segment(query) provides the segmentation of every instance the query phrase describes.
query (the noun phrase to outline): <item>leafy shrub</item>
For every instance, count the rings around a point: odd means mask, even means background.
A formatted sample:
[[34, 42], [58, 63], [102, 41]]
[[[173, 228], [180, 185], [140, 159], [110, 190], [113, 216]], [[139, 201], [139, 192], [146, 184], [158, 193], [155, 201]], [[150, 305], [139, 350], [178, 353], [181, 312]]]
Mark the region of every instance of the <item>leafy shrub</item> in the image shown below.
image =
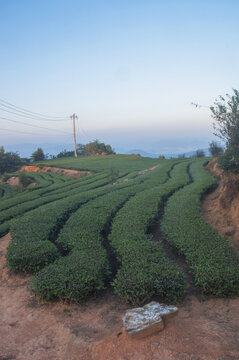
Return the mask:
[[217, 142], [213, 141], [209, 144], [209, 151], [213, 157], [220, 155], [223, 151], [222, 145], [221, 147]]
[[31, 184], [33, 179], [25, 174], [26, 173], [22, 172], [20, 174], [19, 172], [19, 176], [18, 174], [20, 185], [21, 183], [24, 188], [25, 188], [30, 184]]
[[219, 167], [227, 172], [235, 173], [239, 173], [239, 168], [238, 164], [239, 162], [239, 154], [238, 154], [236, 159], [235, 154], [236, 153], [234, 150], [230, 148], [231, 149], [227, 149], [223, 154], [219, 156], [218, 161], [218, 165]]
[[199, 149], [200, 150], [196, 150], [195, 155], [196, 158], [205, 157], [205, 152], [204, 151]]
[[186, 260], [190, 266], [195, 280], [195, 284], [200, 287], [204, 293], [219, 296], [225, 296], [239, 294], [239, 258], [232, 245], [205, 221], [201, 213], [200, 200], [203, 194], [211, 187], [215, 185], [215, 181], [210, 174], [206, 172], [202, 161], [193, 163], [191, 169], [194, 182], [174, 194], [169, 200], [166, 207], [162, 224], [162, 229], [167, 237], [168, 242], [176, 248], [178, 252], [184, 255]]
[[188, 182], [189, 178], [187, 173], [188, 161], [185, 161], [173, 167], [170, 173], [172, 177], [164, 183], [141, 192], [137, 192], [136, 196], [129, 200], [123, 208], [119, 211], [112, 224], [112, 232], [109, 238], [114, 249], [120, 266], [113, 284], [116, 293], [127, 301], [133, 304], [141, 304], [149, 300], [154, 295], [158, 296], [164, 301], [179, 300], [185, 291], [186, 287], [186, 282], [182, 273], [177, 266], [173, 265], [169, 260], [160, 245], [151, 241], [152, 236], [149, 233], [153, 226], [160, 210], [163, 206], [165, 197], [170, 195], [174, 191]]
[[107, 268], [106, 264], [107, 258], [105, 250], [100, 247], [95, 249], [93, 253], [86, 250], [76, 250], [69, 256], [61, 258], [56, 262], [46, 267], [39, 272], [37, 274], [31, 281], [31, 289], [40, 299], [49, 300], [59, 300], [59, 299], [78, 302], [80, 300], [88, 298], [90, 294], [91, 294], [104, 289], [104, 281], [106, 276]]
[[6, 258], [7, 258], [7, 263], [9, 268], [13, 270], [18, 270], [29, 273], [34, 273], [38, 271], [50, 263], [54, 262], [60, 255], [55, 245], [49, 241], [37, 242], [31, 242], [33, 243], [25, 242], [16, 242], [12, 241], [9, 245]]

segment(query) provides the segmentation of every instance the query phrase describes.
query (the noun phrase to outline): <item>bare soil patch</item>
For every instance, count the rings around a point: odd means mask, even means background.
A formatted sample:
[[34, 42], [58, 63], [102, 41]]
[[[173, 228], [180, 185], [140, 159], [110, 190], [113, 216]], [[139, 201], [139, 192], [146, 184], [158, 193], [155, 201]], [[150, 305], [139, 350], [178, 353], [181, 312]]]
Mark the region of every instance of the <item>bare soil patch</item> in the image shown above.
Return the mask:
[[239, 252], [239, 175], [223, 173], [220, 169], [217, 168], [217, 164], [214, 158], [208, 165], [208, 170], [219, 180], [219, 184], [218, 188], [204, 199], [202, 203], [202, 210], [205, 220], [218, 230], [222, 235], [227, 237], [228, 239]]
[[182, 304], [178, 304], [179, 308], [179, 314], [168, 321], [163, 332], [148, 338], [140, 340], [130, 340], [122, 330], [122, 318], [128, 306], [122, 303], [110, 290], [98, 297], [79, 305], [73, 304], [52, 303], [48, 304], [40, 303], [27, 291], [27, 285], [30, 279], [29, 275], [11, 273], [7, 270], [5, 256], [10, 237], [6, 235], [0, 241], [0, 359], [33, 360], [154, 360], [239, 360], [239, 346], [238, 342], [239, 328], [239, 299], [203, 299], [188, 295]]
[[65, 176], [69, 176], [73, 178], [78, 178], [83, 176], [92, 174], [92, 172], [90, 171], [85, 171], [69, 169], [66, 169], [55, 167], [46, 166], [42, 167], [34, 165], [31, 165], [27, 166], [23, 166], [20, 171], [31, 172], [52, 172]]
[[19, 177], [14, 176], [10, 177], [7, 181], [4, 182], [2, 178], [0, 178], [0, 184], [5, 184], [3, 183], [13, 186], [15, 186], [19, 184]]

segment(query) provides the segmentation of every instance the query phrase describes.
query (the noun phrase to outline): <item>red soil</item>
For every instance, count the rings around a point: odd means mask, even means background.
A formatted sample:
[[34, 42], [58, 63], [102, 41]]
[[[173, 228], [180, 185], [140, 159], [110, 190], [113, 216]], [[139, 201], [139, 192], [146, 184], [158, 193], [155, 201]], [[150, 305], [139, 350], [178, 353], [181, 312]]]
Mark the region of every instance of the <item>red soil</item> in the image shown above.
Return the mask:
[[66, 169], [54, 167], [47, 166], [41, 167], [34, 165], [29, 165], [31, 166], [26, 166], [22, 167], [20, 171], [33, 172], [48, 172], [48, 171], [56, 173], [60, 175], [74, 177], [72, 178], [77, 178], [85, 175], [89, 175], [93, 173], [90, 171], [83, 171], [70, 169]]

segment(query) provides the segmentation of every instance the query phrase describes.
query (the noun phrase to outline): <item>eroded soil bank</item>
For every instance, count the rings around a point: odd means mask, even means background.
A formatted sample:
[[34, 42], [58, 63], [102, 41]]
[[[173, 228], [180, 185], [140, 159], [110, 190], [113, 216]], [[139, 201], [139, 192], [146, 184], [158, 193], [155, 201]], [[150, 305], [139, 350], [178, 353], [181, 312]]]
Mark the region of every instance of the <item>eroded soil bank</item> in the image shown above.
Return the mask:
[[0, 269], [1, 273], [0, 284], [0, 359], [33, 360], [186, 360], [239, 360], [238, 326], [239, 322], [239, 299], [201, 299], [189, 295], [179, 307], [179, 314], [168, 321], [163, 332], [143, 340], [130, 340], [122, 331], [122, 317], [128, 307], [109, 291], [96, 299], [92, 299], [82, 305], [52, 304], [39, 304], [26, 288], [31, 276], [9, 273], [6, 267], [5, 254], [10, 238], [8, 234], [0, 240]]
[[52, 172], [56, 173], [60, 175], [73, 177], [74, 178], [78, 178], [83, 176], [92, 174], [92, 172], [90, 171], [85, 171], [69, 169], [65, 169], [56, 167], [44, 166], [28, 165], [30, 166], [23, 166], [20, 171], [33, 172]]
[[218, 179], [219, 185], [217, 189], [206, 197], [202, 203], [202, 211], [204, 216], [207, 221], [223, 235], [227, 237], [228, 239], [239, 252], [239, 175], [231, 174], [226, 174], [219, 170], [217, 166], [216, 159], [213, 159], [207, 166], [208, 170]]

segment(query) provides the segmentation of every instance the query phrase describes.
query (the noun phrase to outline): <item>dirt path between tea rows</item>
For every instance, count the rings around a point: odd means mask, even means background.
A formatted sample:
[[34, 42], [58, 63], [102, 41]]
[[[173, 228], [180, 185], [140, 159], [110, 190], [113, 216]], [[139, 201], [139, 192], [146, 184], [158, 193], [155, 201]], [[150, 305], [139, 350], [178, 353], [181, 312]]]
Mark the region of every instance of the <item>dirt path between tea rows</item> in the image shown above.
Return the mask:
[[179, 314], [168, 321], [163, 332], [143, 340], [130, 340], [122, 331], [122, 317], [128, 306], [121, 303], [118, 298], [109, 291], [96, 299], [92, 299], [82, 305], [52, 304], [38, 303], [26, 288], [31, 276], [9, 273], [6, 267], [5, 254], [10, 238], [8, 234], [0, 240], [0, 269], [1, 273], [0, 284], [0, 360], [35, 360], [158, 360], [239, 360], [239, 345], [238, 341], [239, 333], [239, 299], [211, 299], [203, 300], [189, 295], [179, 307]]

